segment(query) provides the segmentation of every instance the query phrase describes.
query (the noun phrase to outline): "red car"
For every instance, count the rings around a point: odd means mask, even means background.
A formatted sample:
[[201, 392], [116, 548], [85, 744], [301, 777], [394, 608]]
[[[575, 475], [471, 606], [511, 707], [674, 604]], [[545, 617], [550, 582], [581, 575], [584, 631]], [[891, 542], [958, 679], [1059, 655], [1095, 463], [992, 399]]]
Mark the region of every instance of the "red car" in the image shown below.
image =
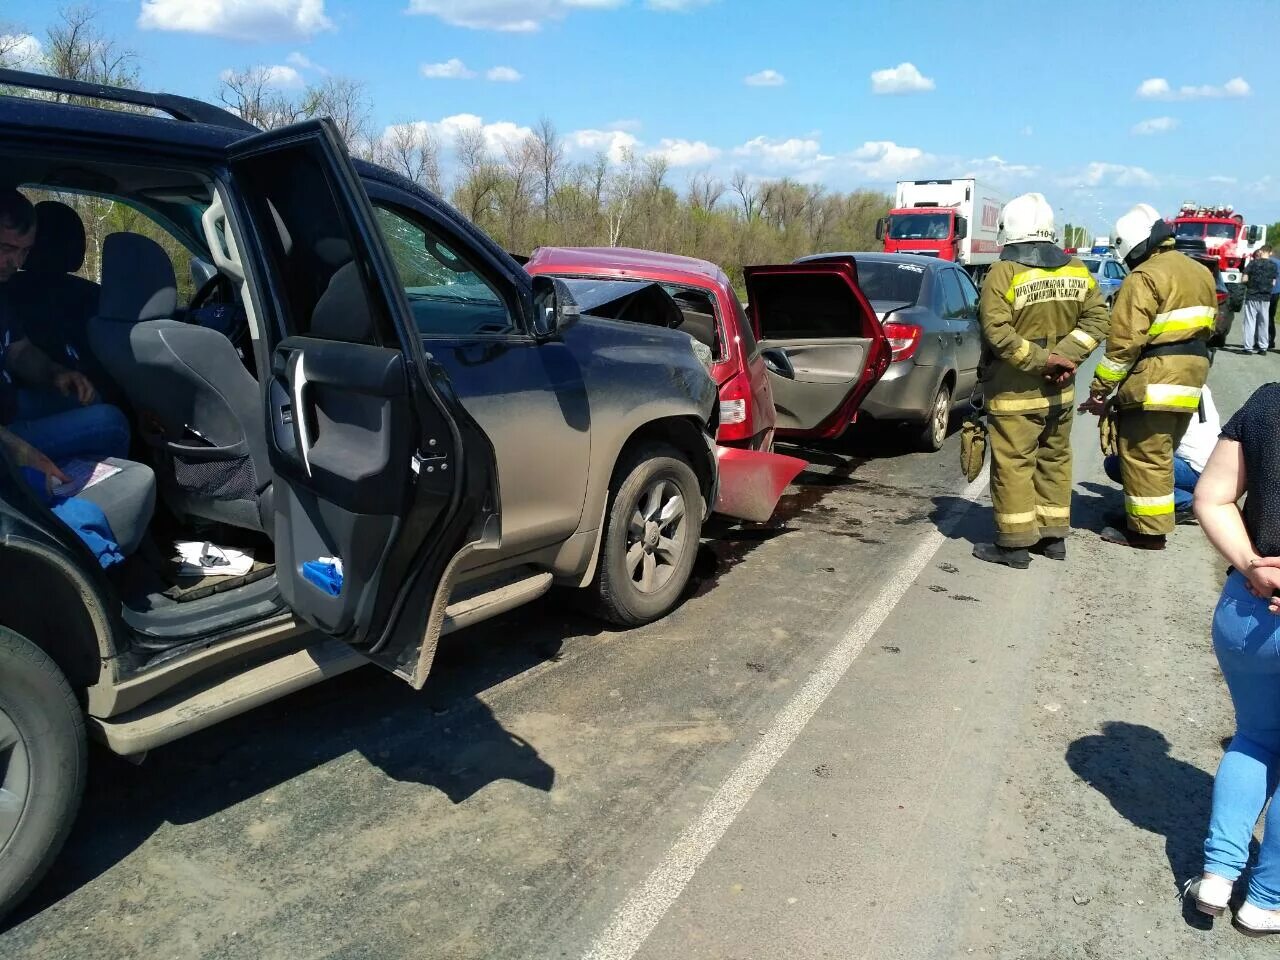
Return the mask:
[[528, 273], [570, 278], [646, 280], [660, 283], [681, 308], [683, 330], [711, 350], [711, 374], [719, 387], [720, 423], [717, 441], [721, 449], [722, 499], [735, 493], [767, 472], [776, 491], [773, 502], [802, 465], [793, 458], [770, 456], [775, 436], [830, 439], [840, 436], [855, 417], [858, 406], [889, 366], [891, 349], [880, 322], [858, 285], [856, 263], [849, 257], [839, 257], [803, 263], [749, 267], [744, 271], [750, 311], [745, 310], [724, 271], [710, 262], [687, 257], [626, 248], [543, 248], [536, 250], [526, 265]]

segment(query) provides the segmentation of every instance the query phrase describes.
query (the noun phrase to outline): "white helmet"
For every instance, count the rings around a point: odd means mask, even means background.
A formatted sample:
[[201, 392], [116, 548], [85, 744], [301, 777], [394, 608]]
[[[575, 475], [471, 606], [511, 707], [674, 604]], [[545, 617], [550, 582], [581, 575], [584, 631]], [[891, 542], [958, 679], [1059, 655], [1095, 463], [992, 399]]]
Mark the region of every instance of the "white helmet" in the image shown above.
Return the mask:
[[1057, 242], [1053, 209], [1041, 193], [1026, 193], [1011, 200], [1001, 210], [997, 242], [1002, 245], [1024, 242]]
[[1173, 236], [1172, 230], [1153, 206], [1144, 203], [1136, 205], [1116, 221], [1114, 242], [1117, 254], [1132, 267], [1143, 261], [1164, 241]]

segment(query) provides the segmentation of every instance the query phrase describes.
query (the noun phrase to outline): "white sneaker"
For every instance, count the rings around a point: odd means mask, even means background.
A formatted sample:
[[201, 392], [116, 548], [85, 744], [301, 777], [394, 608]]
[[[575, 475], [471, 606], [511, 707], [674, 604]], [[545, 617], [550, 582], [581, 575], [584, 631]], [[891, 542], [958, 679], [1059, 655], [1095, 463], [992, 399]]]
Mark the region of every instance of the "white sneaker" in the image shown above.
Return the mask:
[[1184, 896], [1194, 898], [1198, 910], [1211, 916], [1219, 917], [1225, 912], [1234, 886], [1233, 882], [1217, 875], [1207, 874], [1199, 878], [1189, 880], [1184, 887]]
[[1264, 909], [1251, 903], [1246, 900], [1237, 911], [1235, 917], [1235, 926], [1247, 935], [1257, 937], [1280, 933], [1280, 910]]

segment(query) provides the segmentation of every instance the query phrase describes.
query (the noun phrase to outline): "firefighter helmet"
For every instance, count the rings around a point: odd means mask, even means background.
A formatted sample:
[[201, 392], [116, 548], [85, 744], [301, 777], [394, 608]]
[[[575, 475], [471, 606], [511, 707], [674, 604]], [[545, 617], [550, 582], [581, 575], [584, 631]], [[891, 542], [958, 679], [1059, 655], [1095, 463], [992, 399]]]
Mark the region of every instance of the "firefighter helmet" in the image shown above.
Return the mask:
[[1136, 205], [1116, 222], [1114, 242], [1118, 255], [1128, 263], [1131, 268], [1140, 264], [1164, 242], [1173, 237], [1173, 230], [1153, 206], [1144, 203]]
[[1001, 210], [997, 243], [1004, 244], [1031, 242], [1056, 242], [1056, 228], [1052, 207], [1041, 193], [1026, 193], [1011, 200]]

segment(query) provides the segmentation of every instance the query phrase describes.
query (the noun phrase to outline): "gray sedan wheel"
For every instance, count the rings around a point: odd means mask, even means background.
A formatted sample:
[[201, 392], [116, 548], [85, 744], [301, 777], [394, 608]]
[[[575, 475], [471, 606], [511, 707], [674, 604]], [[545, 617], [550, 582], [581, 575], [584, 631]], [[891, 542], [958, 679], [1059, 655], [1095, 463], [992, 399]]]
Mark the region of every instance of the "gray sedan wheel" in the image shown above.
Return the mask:
[[926, 451], [937, 451], [943, 446], [947, 437], [950, 419], [952, 400], [952, 391], [950, 385], [945, 382], [939, 386], [927, 419], [923, 425], [920, 436], [920, 444]]

